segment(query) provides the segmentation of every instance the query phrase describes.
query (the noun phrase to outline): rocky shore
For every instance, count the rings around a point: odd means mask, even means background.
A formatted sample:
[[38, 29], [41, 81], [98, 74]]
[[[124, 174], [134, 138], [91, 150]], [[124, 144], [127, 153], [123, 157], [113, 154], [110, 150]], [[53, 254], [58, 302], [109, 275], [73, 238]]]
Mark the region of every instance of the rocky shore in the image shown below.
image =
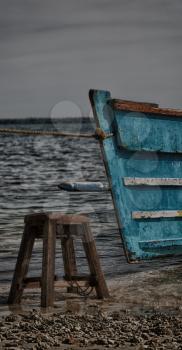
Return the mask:
[[156, 350], [169, 349], [182, 349], [182, 321], [181, 317], [160, 313], [152, 313], [141, 315], [137, 315], [116, 311], [106, 316], [98, 309], [97, 314], [93, 315], [86, 314], [84, 315], [76, 315], [57, 313], [47, 316], [35, 310], [24, 315], [10, 315], [1, 320], [0, 325], [0, 333], [1, 349], [17, 350], [24, 349], [38, 350], [45, 349], [72, 349], [76, 348], [101, 349], [107, 348], [130, 349], [152, 349]]
[[0, 349], [19, 350], [70, 349], [104, 350], [108, 348], [126, 350], [142, 350], [146, 349], [153, 350], [182, 350], [182, 281], [181, 266], [175, 266], [161, 270], [155, 270], [145, 273], [139, 273], [121, 277], [117, 279], [108, 281], [111, 299], [99, 302], [94, 295], [86, 299], [79, 296], [64, 294], [59, 290], [56, 291], [54, 308], [47, 310], [40, 310], [40, 290], [26, 290], [21, 307], [12, 308], [6, 305], [9, 287], [1, 287], [0, 306]]

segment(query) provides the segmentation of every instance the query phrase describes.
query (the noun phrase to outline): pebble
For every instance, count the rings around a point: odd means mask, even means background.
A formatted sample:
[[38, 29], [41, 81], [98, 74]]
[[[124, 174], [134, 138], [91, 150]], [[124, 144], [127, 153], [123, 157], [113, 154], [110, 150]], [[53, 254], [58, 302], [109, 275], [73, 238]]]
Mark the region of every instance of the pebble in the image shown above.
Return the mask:
[[94, 345], [109, 348], [118, 348], [131, 345], [131, 349], [143, 350], [147, 349], [151, 350], [172, 349], [182, 350], [182, 319], [178, 316], [155, 312], [150, 314], [143, 313], [140, 315], [125, 313], [121, 311], [114, 312], [104, 316], [99, 310], [93, 314], [86, 314], [80, 315], [56, 313], [48, 316], [37, 311], [33, 310], [25, 315], [12, 315], [4, 317], [0, 324], [0, 331], [1, 349], [7, 349], [12, 350], [17, 349], [26, 350], [24, 349], [38, 350], [51, 349], [66, 344], [86, 349], [86, 348]]

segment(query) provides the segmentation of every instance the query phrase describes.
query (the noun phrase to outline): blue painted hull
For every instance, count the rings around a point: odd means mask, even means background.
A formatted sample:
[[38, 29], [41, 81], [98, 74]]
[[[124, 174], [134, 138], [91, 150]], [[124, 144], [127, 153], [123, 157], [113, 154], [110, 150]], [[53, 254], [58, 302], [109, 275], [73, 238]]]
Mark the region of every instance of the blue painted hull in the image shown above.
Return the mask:
[[111, 99], [110, 93], [106, 91], [90, 90], [90, 98], [97, 126], [104, 136], [100, 138], [101, 149], [111, 190], [120, 232], [128, 261], [133, 262], [143, 259], [150, 259], [163, 256], [182, 254], [182, 135], [182, 111], [160, 109], [157, 105], [119, 101]]

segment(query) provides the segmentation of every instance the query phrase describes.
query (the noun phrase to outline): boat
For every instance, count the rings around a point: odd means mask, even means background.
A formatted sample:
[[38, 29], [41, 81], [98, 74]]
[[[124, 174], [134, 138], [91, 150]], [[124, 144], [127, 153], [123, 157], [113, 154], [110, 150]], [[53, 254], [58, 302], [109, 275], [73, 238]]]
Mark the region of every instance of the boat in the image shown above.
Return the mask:
[[112, 98], [110, 92], [101, 90], [90, 90], [89, 96], [97, 126], [97, 131], [112, 197], [116, 214], [119, 229], [128, 263], [168, 256], [174, 256], [182, 254], [182, 110], [160, 108], [156, 103], [138, 102]]

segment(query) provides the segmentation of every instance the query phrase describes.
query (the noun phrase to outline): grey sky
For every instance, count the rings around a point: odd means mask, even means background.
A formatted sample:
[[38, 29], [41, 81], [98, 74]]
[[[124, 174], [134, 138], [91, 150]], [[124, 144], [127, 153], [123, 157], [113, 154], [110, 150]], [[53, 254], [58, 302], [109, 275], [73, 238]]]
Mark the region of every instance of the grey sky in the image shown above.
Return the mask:
[[121, 97], [130, 99], [147, 100], [157, 102], [166, 107], [182, 107], [182, 4], [181, 0], [96, 0], [0, 0], [0, 117], [48, 116], [51, 109], [57, 102], [64, 100], [71, 100], [80, 106], [85, 115], [89, 113], [88, 88], [99, 88], [111, 90], [114, 97]]

